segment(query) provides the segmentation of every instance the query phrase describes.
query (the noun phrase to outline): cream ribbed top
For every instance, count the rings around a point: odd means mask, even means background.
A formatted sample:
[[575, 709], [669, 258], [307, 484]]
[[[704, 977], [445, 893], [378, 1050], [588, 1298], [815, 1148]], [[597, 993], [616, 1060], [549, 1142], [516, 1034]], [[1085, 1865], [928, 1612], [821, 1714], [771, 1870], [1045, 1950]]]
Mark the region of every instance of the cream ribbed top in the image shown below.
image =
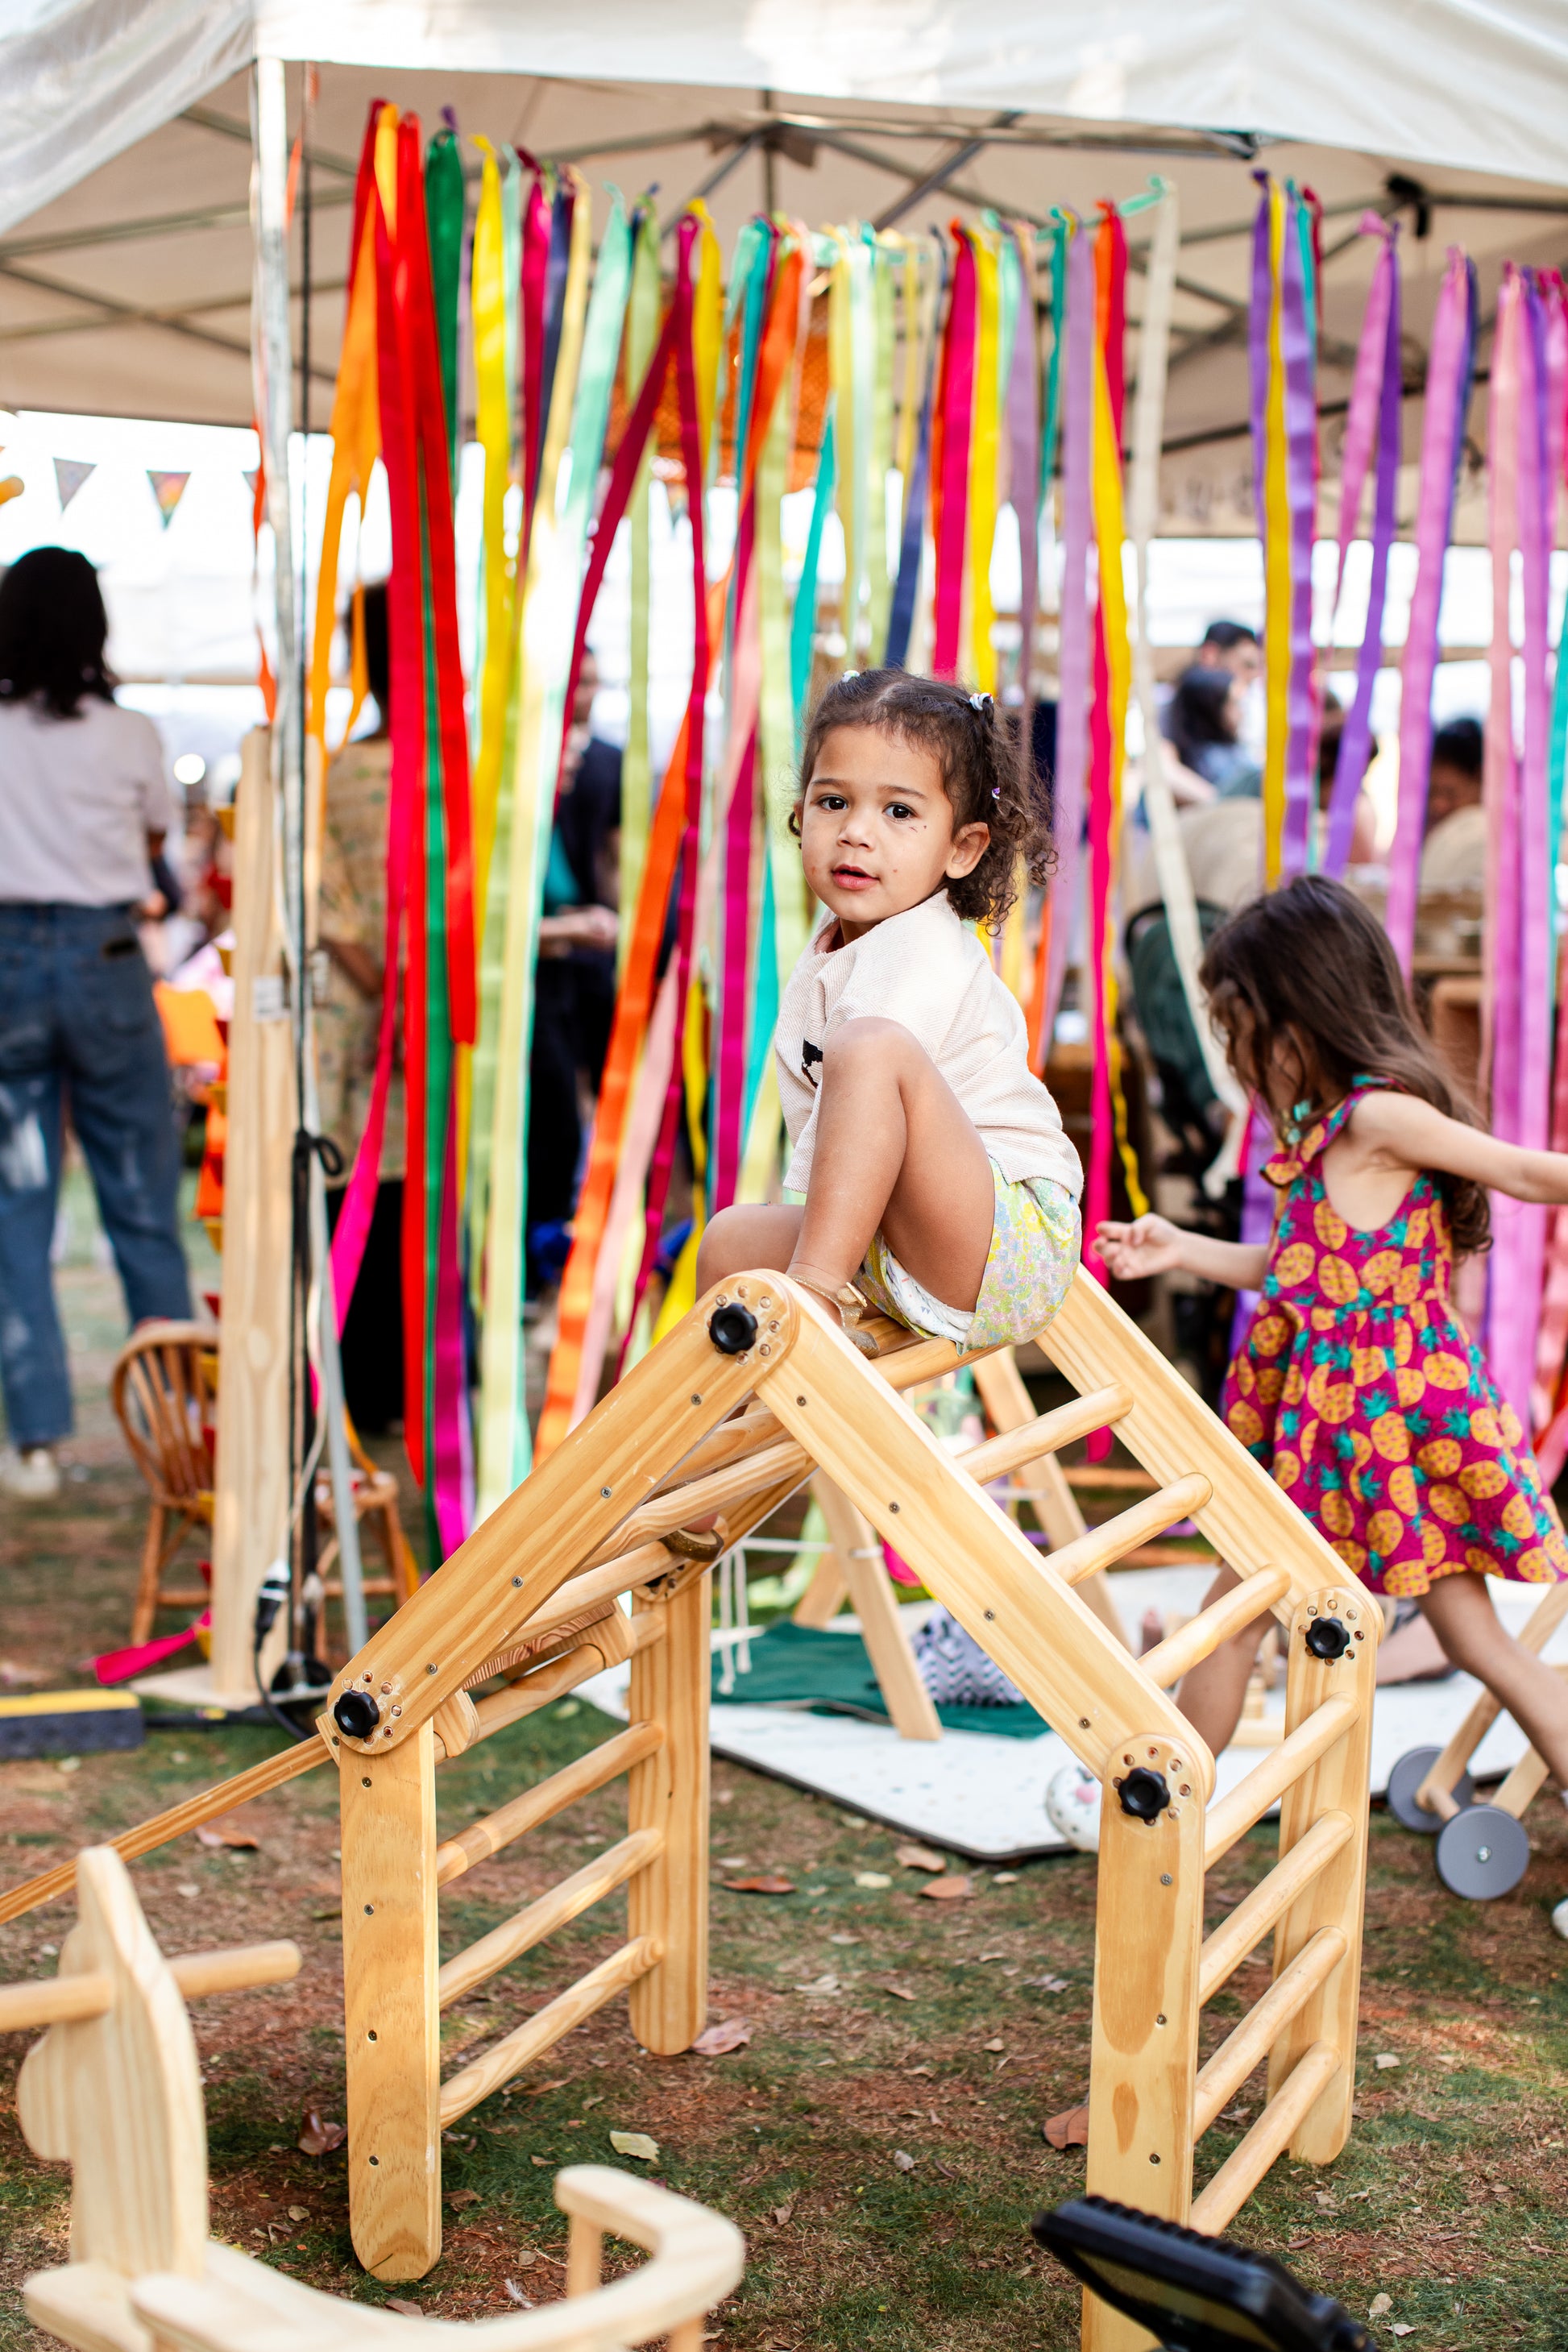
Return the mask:
[[1083, 1182], [1081, 1167], [1047, 1087], [1028, 1069], [1024, 1014], [973, 935], [964, 929], [943, 889], [916, 907], [882, 921], [851, 943], [829, 950], [837, 924], [829, 913], [796, 963], [784, 992], [773, 1041], [780, 1094], [793, 1154], [784, 1181], [793, 1191], [808, 1186], [816, 1127], [816, 1059], [829, 1035], [849, 1019], [872, 1015], [898, 1021], [921, 1044], [959, 1099], [1005, 1179], [1048, 1178], [1079, 1197]]

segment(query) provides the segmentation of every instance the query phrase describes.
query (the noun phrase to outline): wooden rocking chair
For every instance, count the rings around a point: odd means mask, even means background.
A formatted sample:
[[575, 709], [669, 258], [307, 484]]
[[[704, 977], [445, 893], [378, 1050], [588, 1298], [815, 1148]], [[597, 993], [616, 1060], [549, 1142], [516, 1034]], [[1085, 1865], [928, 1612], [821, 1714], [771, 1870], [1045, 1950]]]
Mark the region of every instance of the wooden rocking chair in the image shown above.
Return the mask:
[[[208, 1598], [204, 1584], [165, 1586], [163, 1576], [192, 1528], [211, 1527], [213, 1518], [217, 1361], [215, 1329], [195, 1322], [149, 1322], [132, 1335], [116, 1360], [110, 1381], [110, 1401], [133, 1458], [149, 1488], [151, 1507], [130, 1636], [132, 1645], [147, 1641], [159, 1610], [201, 1607]], [[356, 1519], [375, 1523], [388, 1573], [364, 1580], [366, 1596], [392, 1594], [398, 1607], [416, 1589], [418, 1575], [398, 1518], [395, 1478], [374, 1465], [350, 1426], [350, 1446], [357, 1475], [354, 1496]], [[322, 1480], [317, 1489], [318, 1507], [331, 1527], [331, 1485]], [[335, 1535], [322, 1552], [323, 1573], [337, 1554]], [[341, 1600], [341, 1582], [329, 1581], [326, 1596]]]

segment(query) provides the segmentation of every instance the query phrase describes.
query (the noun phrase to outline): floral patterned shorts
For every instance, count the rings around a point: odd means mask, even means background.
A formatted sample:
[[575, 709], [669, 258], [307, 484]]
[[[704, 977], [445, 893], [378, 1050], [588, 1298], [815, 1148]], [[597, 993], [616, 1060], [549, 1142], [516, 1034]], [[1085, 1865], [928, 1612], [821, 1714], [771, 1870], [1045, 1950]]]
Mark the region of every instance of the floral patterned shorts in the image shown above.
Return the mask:
[[855, 1281], [871, 1306], [923, 1336], [946, 1339], [963, 1349], [1015, 1344], [1037, 1335], [1058, 1312], [1079, 1264], [1081, 1247], [1080, 1207], [1065, 1187], [1044, 1177], [1008, 1181], [993, 1161], [995, 1199], [994, 1221], [984, 1275], [972, 1316], [934, 1299], [897, 1260], [878, 1231]]

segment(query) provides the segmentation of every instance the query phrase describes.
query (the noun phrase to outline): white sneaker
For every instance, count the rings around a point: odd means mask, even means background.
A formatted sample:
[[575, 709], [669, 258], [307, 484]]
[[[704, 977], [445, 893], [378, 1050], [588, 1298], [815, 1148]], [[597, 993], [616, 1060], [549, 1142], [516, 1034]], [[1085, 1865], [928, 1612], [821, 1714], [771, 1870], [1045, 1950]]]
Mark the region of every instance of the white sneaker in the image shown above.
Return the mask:
[[60, 1491], [60, 1474], [54, 1454], [47, 1446], [34, 1447], [22, 1452], [9, 1445], [0, 1449], [0, 1489], [19, 1499], [44, 1500], [55, 1498]]
[[1058, 1769], [1047, 1785], [1045, 1801], [1047, 1815], [1060, 1836], [1079, 1852], [1098, 1853], [1100, 1842], [1101, 1788], [1098, 1779], [1075, 1760]]

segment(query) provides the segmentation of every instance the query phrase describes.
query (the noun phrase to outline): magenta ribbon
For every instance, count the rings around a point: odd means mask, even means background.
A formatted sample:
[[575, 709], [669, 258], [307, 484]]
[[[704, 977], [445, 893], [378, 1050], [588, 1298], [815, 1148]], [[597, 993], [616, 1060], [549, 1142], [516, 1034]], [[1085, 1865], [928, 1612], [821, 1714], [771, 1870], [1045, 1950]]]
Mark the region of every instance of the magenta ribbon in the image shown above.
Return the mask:
[[1091, 446], [1096, 291], [1091, 242], [1080, 225], [1068, 242], [1067, 351], [1061, 446], [1064, 562], [1059, 605], [1058, 694], [1053, 831], [1058, 864], [1052, 886], [1047, 997], [1040, 1034], [1042, 1055], [1047, 1055], [1077, 917], [1086, 788], [1090, 647], [1088, 562], [1091, 534]]
[[1306, 205], [1292, 187], [1289, 190], [1281, 268], [1281, 361], [1284, 381], [1287, 488], [1291, 550], [1290, 653], [1287, 701], [1288, 719], [1281, 881], [1305, 871], [1310, 861], [1316, 789], [1320, 704], [1312, 633], [1311, 562], [1318, 480], [1315, 334], [1306, 301], [1306, 266], [1302, 242], [1307, 218]]
[[977, 324], [977, 293], [973, 247], [960, 227], [954, 231], [958, 245], [942, 372], [942, 493], [936, 533], [932, 669], [936, 677], [953, 679], [958, 674], [967, 539], [968, 480], [973, 403]]
[[752, 728], [731, 798], [725, 842], [722, 1011], [715, 1078], [717, 1088], [714, 1164], [710, 1198], [713, 1213], [734, 1202], [741, 1169], [746, 1071], [746, 987], [751, 911], [751, 881], [755, 815], [757, 730]]
[[1427, 372], [1416, 530], [1417, 568], [1402, 668], [1397, 823], [1390, 857], [1385, 927], [1405, 975], [1411, 967], [1432, 738], [1431, 698], [1437, 647], [1437, 625], [1458, 471], [1470, 394], [1477, 302], [1475, 266], [1459, 247], [1450, 247], [1435, 316]]
[[1337, 605], [1375, 433], [1376, 465], [1371, 578], [1366, 619], [1358, 660], [1356, 691], [1342, 737], [1330, 809], [1324, 866], [1330, 875], [1342, 876], [1350, 856], [1357, 802], [1371, 751], [1371, 703], [1381, 659], [1389, 557], [1396, 526], [1396, 489], [1401, 454], [1402, 406], [1401, 354], [1401, 290], [1396, 245], [1398, 226], [1369, 212], [1361, 223], [1363, 232], [1383, 237], [1363, 320], [1344, 450], [1335, 602]]
[[430, 1488], [443, 1559], [448, 1558], [463, 1543], [472, 1522], [474, 1504], [474, 1470], [468, 1389], [465, 1303], [458, 1231], [455, 1118], [447, 1119], [442, 1194], [440, 1247], [437, 1268], [434, 1326], [431, 1347], [432, 1385]]

